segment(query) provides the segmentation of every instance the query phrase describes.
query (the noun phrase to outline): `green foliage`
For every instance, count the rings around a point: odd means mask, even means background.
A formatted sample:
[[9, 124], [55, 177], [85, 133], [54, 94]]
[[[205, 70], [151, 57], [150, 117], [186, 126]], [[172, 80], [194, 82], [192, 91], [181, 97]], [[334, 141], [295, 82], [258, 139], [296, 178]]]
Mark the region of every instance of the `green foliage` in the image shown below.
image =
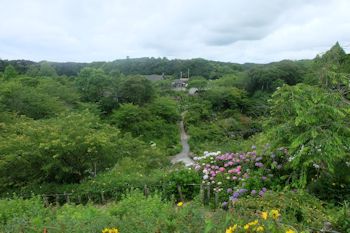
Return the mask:
[[121, 82], [119, 90], [119, 96], [121, 100], [121, 102], [127, 103], [131, 103], [139, 105], [143, 105], [153, 100], [155, 92], [151, 83], [151, 81], [147, 80], [145, 77], [141, 76], [130, 76], [132, 77], [128, 77]]
[[234, 205], [235, 213], [242, 219], [248, 219], [252, 220], [257, 218], [254, 216], [257, 211], [263, 211], [275, 209], [280, 211], [281, 217], [281, 222], [285, 223], [299, 230], [304, 230], [310, 228], [321, 229], [326, 221], [330, 221], [327, 211], [319, 200], [311, 195], [301, 191], [299, 192], [290, 192], [277, 193], [275, 192], [268, 192], [261, 198], [248, 197], [243, 199], [239, 199]]
[[[329, 221], [331, 217], [327, 215], [327, 211], [318, 200], [305, 193], [267, 193], [264, 198], [248, 198], [235, 203], [235, 208], [231, 211], [216, 210], [215, 212], [202, 206], [198, 198], [191, 202], [185, 202], [182, 207], [175, 206], [173, 202], [163, 200], [158, 194], [145, 197], [139, 190], [130, 190], [119, 202], [107, 204], [103, 206], [67, 204], [61, 207], [51, 207], [45, 208], [40, 198], [34, 198], [27, 200], [17, 198], [0, 200], [0, 232], [42, 232], [45, 228], [50, 232], [59, 233], [78, 232], [100, 232], [105, 228], [116, 228], [121, 232], [137, 232], [141, 233], [156, 232], [206, 232], [210, 233], [223, 232], [236, 222], [241, 230], [244, 224], [256, 220], [264, 222], [261, 216], [261, 211], [278, 210], [281, 215], [275, 222], [270, 214], [265, 222], [271, 222], [273, 228], [285, 226], [277, 229], [295, 229], [312, 233], [312, 229], [322, 229], [324, 221]], [[335, 220], [333, 227], [344, 232], [348, 232], [348, 226], [335, 224], [346, 224], [347, 220], [343, 210], [334, 214]], [[277, 232], [272, 230], [268, 232]]]
[[116, 126], [125, 132], [131, 132], [133, 136], [141, 136], [143, 132], [145, 132], [149, 130], [146, 125], [147, 121], [151, 119], [151, 114], [147, 109], [137, 106], [139, 105], [127, 104], [123, 104], [117, 109], [119, 110], [114, 111], [111, 117], [111, 121], [112, 123], [118, 125]]
[[57, 97], [51, 96], [45, 89], [45, 91], [29, 86], [23, 84], [17, 80], [13, 80], [5, 83], [0, 86], [0, 104], [3, 105], [6, 110], [17, 113], [20, 115], [25, 115], [32, 118], [37, 119], [52, 117], [65, 110], [64, 104]]
[[338, 41], [331, 49], [321, 56], [317, 56], [314, 61], [313, 68], [313, 73], [308, 77], [307, 82], [332, 90], [334, 90], [340, 93], [344, 96], [347, 96], [350, 92], [350, 78], [349, 73], [344, 72], [345, 68], [346, 55], [344, 50], [340, 46]]
[[[349, 107], [342, 102], [342, 98], [337, 93], [330, 93], [322, 89], [303, 84], [299, 84], [293, 87], [286, 85], [273, 94], [272, 98], [271, 117], [267, 122], [268, 135], [274, 146], [287, 146], [290, 150], [292, 156], [291, 161], [291, 166], [295, 172], [300, 172], [300, 177], [309, 181], [313, 178], [317, 178], [318, 174], [324, 172], [335, 172], [334, 167], [338, 160], [348, 158], [349, 154], [349, 139], [350, 133], [349, 124]], [[302, 185], [307, 184], [303, 180]]]
[[302, 81], [302, 78], [305, 71], [305, 68], [299, 64], [295, 62], [286, 60], [276, 63], [272, 63], [267, 65], [259, 66], [253, 68], [248, 71], [249, 82], [247, 86], [247, 90], [251, 93], [253, 93], [258, 90], [266, 91], [271, 92], [275, 91], [277, 87], [279, 87], [285, 83], [289, 85], [294, 85]]
[[165, 97], [161, 97], [156, 99], [149, 105], [149, 108], [152, 114], [153, 114], [159, 118], [164, 120], [169, 123], [176, 123], [180, 120], [180, 116], [178, 107], [176, 102], [173, 100], [169, 98]]
[[112, 111], [118, 104], [118, 100], [117, 89], [118, 80], [110, 77], [106, 75], [102, 69], [96, 69], [87, 67], [82, 69], [79, 74], [75, 81], [78, 89], [80, 91], [82, 100], [85, 101], [96, 103], [100, 106], [101, 110], [108, 113]]
[[72, 106], [76, 105], [79, 101], [79, 95], [73, 84], [70, 80], [65, 79], [62, 77], [56, 79], [44, 78], [37, 80], [39, 81], [36, 87], [36, 91], [40, 92], [41, 93], [45, 93], [51, 96], [59, 99], [59, 100], [64, 102], [66, 106]]
[[[47, 62], [41, 62], [40, 65], [40, 67], [37, 74], [38, 76], [47, 77], [56, 77], [57, 75], [57, 73], [55, 69]], [[32, 72], [34, 71], [29, 71]]]
[[131, 152], [126, 143], [137, 144], [138, 140], [133, 140], [131, 137], [123, 138], [116, 129], [100, 123], [95, 116], [87, 112], [73, 113], [53, 119], [42, 121], [22, 120], [15, 124], [6, 125], [5, 130], [5, 134], [1, 135], [0, 145], [1, 157], [0, 167], [2, 188], [9, 187], [18, 187], [31, 181], [64, 183], [77, 182], [96, 171], [100, 171], [107, 167], [111, 167], [120, 157], [127, 156]]
[[214, 110], [218, 111], [222, 111], [228, 109], [238, 109], [242, 111], [247, 107], [246, 96], [246, 92], [243, 90], [238, 89], [238, 88], [233, 87], [231, 88], [216, 88], [210, 89], [204, 92], [204, 93], [200, 96], [206, 100], [211, 102], [213, 109]]
[[172, 195], [179, 201], [181, 201], [178, 188], [178, 185], [181, 186], [181, 191], [183, 196], [186, 200], [190, 200], [194, 198], [199, 192], [199, 188], [198, 184], [199, 184], [201, 180], [200, 177], [196, 171], [191, 168], [184, 168], [180, 169], [172, 170], [164, 180], [165, 184], [166, 184], [165, 187], [164, 194], [168, 197]]
[[13, 67], [15, 66], [9, 65], [7, 67], [6, 65], [3, 75], [4, 79], [7, 80], [14, 78], [17, 76], [17, 72], [15, 68]]
[[247, 87], [248, 83], [248, 79], [244, 73], [242, 74], [237, 74], [233, 73], [235, 74], [228, 74], [218, 79], [211, 81], [209, 84], [210, 87], [234, 87], [242, 89], [244, 89]]
[[172, 226], [172, 219], [175, 218], [174, 213], [172, 209], [172, 205], [166, 202], [162, 202], [161, 198], [157, 195], [146, 198], [141, 192], [136, 191], [132, 191], [131, 193], [124, 197], [124, 199], [111, 208], [110, 212], [112, 216], [115, 216], [119, 220], [117, 224], [121, 232], [170, 232], [177, 226]]
[[192, 88], [192, 87], [200, 89], [204, 89], [207, 85], [208, 81], [204, 77], [198, 76], [194, 76], [196, 77], [191, 77], [188, 83], [188, 88]]
[[179, 115], [175, 102], [166, 98], [158, 98], [155, 102], [143, 107], [131, 104], [123, 104], [116, 110], [112, 114], [109, 119], [112, 124], [114, 124], [125, 133], [127, 132], [131, 133], [135, 137], [139, 137], [148, 143], [156, 142], [155, 146], [165, 147], [168, 153], [172, 152], [174, 147], [178, 142], [178, 126], [176, 125]]
[[344, 201], [340, 209], [334, 209], [332, 210], [334, 218], [335, 225], [337, 229], [338, 230], [342, 232], [349, 233], [350, 231], [350, 206], [348, 201]]

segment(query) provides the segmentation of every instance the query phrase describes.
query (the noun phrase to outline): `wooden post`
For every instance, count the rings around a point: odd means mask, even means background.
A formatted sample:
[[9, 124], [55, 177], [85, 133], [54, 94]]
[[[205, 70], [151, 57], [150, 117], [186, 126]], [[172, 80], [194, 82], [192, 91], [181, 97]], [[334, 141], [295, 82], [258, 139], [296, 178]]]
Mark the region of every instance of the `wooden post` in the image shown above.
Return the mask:
[[69, 194], [68, 195], [65, 191], [64, 194], [66, 200], [66, 203], [70, 204], [68, 203], [70, 203], [70, 199]]
[[215, 209], [219, 208], [218, 207], [218, 192], [215, 192]]
[[185, 201], [184, 200], [184, 198], [181, 190], [181, 186], [179, 185], [177, 185], [177, 189], [180, 197], [181, 202]]
[[43, 198], [45, 207], [48, 207], [49, 206], [48, 197], [45, 195], [43, 195]]
[[57, 206], [61, 205], [59, 203], [59, 194], [56, 194], [56, 206]]
[[47, 233], [47, 228], [45, 227], [43, 231], [43, 233]]
[[211, 196], [210, 191], [210, 184], [208, 184], [207, 187], [207, 204], [211, 203], [210, 202], [210, 194]]
[[103, 205], [105, 202], [104, 193], [105, 192], [101, 191], [101, 199]]
[[200, 198], [202, 202], [203, 205], [205, 205], [205, 199], [203, 187], [203, 184], [201, 184], [200, 187]]
[[149, 191], [146, 184], [145, 186], [144, 184], [144, 194], [147, 198], [149, 194]]

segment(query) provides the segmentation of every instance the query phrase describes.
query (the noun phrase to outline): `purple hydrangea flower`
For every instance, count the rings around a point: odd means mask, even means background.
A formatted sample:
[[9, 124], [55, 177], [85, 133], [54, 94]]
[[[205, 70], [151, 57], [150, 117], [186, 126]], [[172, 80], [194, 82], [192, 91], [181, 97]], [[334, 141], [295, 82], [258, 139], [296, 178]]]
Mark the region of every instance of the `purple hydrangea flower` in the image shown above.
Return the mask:
[[234, 192], [236, 193], [233, 193], [232, 197], [234, 198], [238, 198], [240, 194], [239, 192]]
[[252, 190], [251, 193], [251, 195], [256, 195], [257, 191], [256, 190]]
[[249, 190], [245, 189], [241, 189], [237, 192], [239, 192], [239, 194], [243, 194], [247, 192]]

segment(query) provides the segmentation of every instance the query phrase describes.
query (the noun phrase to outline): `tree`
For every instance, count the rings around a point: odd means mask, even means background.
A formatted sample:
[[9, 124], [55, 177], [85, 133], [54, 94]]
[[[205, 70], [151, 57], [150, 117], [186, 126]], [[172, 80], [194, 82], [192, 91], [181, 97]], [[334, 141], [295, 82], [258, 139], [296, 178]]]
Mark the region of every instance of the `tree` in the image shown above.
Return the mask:
[[6, 79], [4, 80], [8, 80], [16, 77], [17, 76], [17, 72], [15, 68], [13, 67], [15, 66], [9, 65], [8, 64], [5, 68], [3, 76]]
[[155, 93], [152, 85], [150, 81], [145, 78], [141, 76], [131, 76], [123, 80], [119, 89], [119, 96], [122, 102], [125, 103], [131, 103], [139, 105], [143, 105], [152, 101]]
[[179, 110], [176, 102], [173, 100], [169, 98], [163, 97], [159, 97], [161, 98], [158, 98], [153, 102], [149, 105], [150, 112], [154, 115], [164, 120], [169, 123], [176, 123], [180, 118]]
[[39, 67], [36, 65], [30, 65], [26, 73], [26, 75], [31, 77], [35, 77], [39, 75]]
[[192, 88], [193, 86], [193, 88], [204, 89], [207, 85], [208, 81], [204, 77], [198, 76], [194, 76], [196, 77], [191, 77], [188, 83], [188, 88]]
[[246, 104], [247, 104], [246, 99], [246, 92], [243, 90], [234, 87], [230, 88], [221, 87], [219, 88], [213, 88], [206, 91], [202, 94], [201, 95], [203, 98], [211, 102], [214, 110], [220, 111], [228, 109], [236, 109], [240, 111], [242, 111], [247, 107]]
[[113, 79], [105, 74], [103, 70], [87, 67], [81, 70], [78, 76], [75, 81], [77, 88], [80, 91], [83, 101], [93, 102], [98, 104], [103, 111], [108, 113], [112, 111], [118, 104], [119, 100], [118, 101], [117, 88], [118, 83], [117, 79]]
[[4, 131], [0, 135], [0, 188], [18, 187], [32, 182], [35, 183], [50, 182], [57, 183], [75, 183], [80, 181], [85, 178], [114, 165], [120, 158], [132, 155], [136, 157], [135, 150], [141, 142], [128, 136], [121, 136], [118, 130], [106, 124], [100, 123], [98, 117], [86, 111], [78, 113], [69, 113], [52, 119], [35, 121], [30, 119], [22, 118], [18, 119], [16, 123], [12, 124], [7, 124]]
[[314, 60], [314, 66], [313, 68], [315, 71], [312, 77], [316, 80], [316, 84], [320, 85], [321, 87], [340, 92], [345, 97], [350, 91], [350, 75], [344, 72], [343, 66], [344, 66], [346, 59], [346, 53], [341, 47], [338, 42], [337, 42], [331, 49], [321, 56], [317, 56]]
[[38, 73], [38, 76], [55, 77], [58, 76], [56, 70], [47, 62], [42, 62], [41, 61], [40, 66]]
[[152, 120], [151, 115], [151, 114], [148, 110], [141, 107], [140, 106], [129, 103], [125, 104], [122, 104], [118, 109], [114, 111], [110, 118], [112, 123], [113, 124], [114, 124], [120, 129], [124, 132], [131, 132], [133, 136], [137, 137], [142, 135], [149, 130], [149, 128], [147, 122]]
[[272, 97], [271, 117], [268, 121], [266, 130], [268, 136], [275, 147], [283, 146], [288, 147], [292, 156], [290, 159], [290, 165], [294, 170], [295, 173], [300, 172], [298, 175], [304, 185], [312, 179], [318, 179], [312, 175], [322, 172], [334, 172], [335, 163], [345, 158], [349, 158], [350, 128], [349, 120], [350, 114], [350, 107], [342, 101], [342, 97], [337, 93], [333, 93], [323, 89], [303, 84], [292, 86], [285, 85], [274, 93]]
[[48, 93], [35, 87], [24, 85], [20, 82], [16, 80], [12, 80], [7, 82], [0, 86], [0, 105], [3, 105], [6, 110], [17, 113], [21, 115], [25, 115], [34, 119], [48, 118], [56, 115], [67, 109], [63, 102], [52, 96]]

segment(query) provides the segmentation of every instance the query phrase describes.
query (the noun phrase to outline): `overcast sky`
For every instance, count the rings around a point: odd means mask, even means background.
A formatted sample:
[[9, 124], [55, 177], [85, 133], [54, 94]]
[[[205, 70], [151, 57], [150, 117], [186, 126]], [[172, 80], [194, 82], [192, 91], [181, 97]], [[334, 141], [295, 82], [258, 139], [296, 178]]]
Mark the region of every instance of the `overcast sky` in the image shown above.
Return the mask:
[[128, 56], [132, 58], [141, 57], [196, 58], [200, 57], [208, 59], [243, 63], [248, 62], [256, 62], [260, 63], [288, 59], [314, 58], [318, 53], [326, 50], [337, 41], [348, 51], [350, 50], [350, 0], [344, 0], [54, 0], [0, 0], [0, 59], [20, 59], [60, 61], [75, 61], [86, 62], [103, 60], [108, 61]]

